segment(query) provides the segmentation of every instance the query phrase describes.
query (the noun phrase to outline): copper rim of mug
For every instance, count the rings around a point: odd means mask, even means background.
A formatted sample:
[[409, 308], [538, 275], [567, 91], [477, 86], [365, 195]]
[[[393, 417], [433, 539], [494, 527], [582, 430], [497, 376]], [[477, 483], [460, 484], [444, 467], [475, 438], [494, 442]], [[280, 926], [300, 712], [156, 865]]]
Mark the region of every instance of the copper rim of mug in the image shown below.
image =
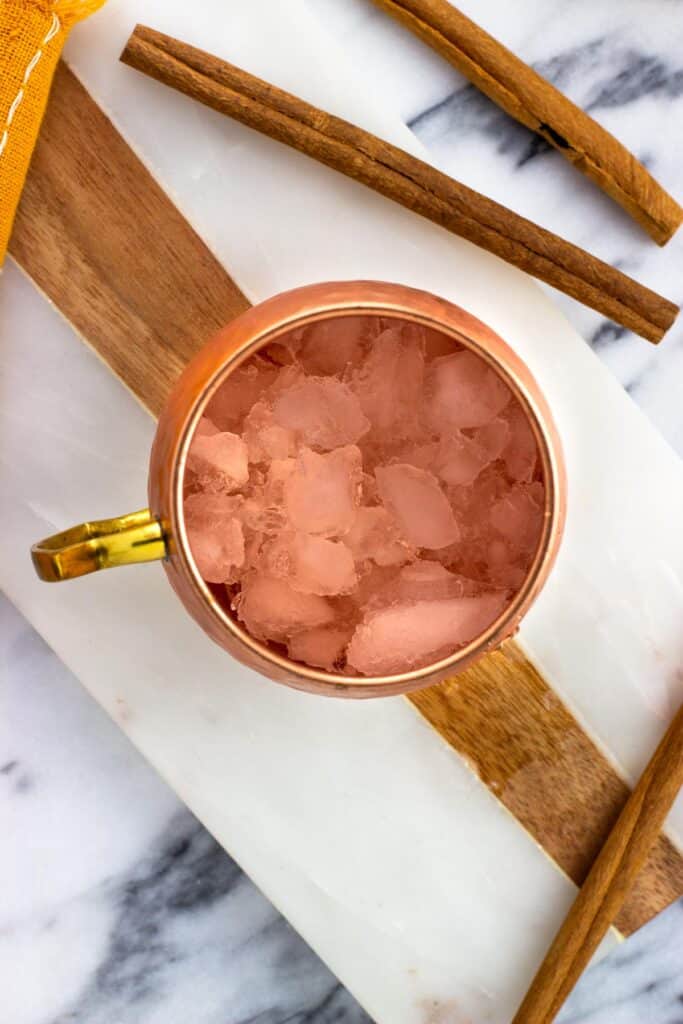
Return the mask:
[[[185, 574], [195, 592], [208, 607], [222, 629], [229, 631], [237, 642], [273, 665], [282, 674], [299, 677], [302, 689], [323, 693], [356, 691], [353, 696], [363, 696], [363, 689], [371, 689], [389, 695], [408, 692], [430, 684], [436, 676], [443, 678], [456, 674], [513, 635], [545, 583], [556, 557], [564, 525], [566, 485], [559, 438], [547, 405], [534, 380], [536, 395], [520, 381], [514, 371], [487, 349], [486, 345], [434, 317], [401, 306], [369, 301], [344, 302], [317, 310], [308, 310], [271, 326], [227, 357], [195, 400], [178, 441], [177, 456], [173, 470], [170, 532]], [[380, 676], [350, 676], [315, 668], [293, 660], [251, 636], [221, 604], [198, 572], [187, 536], [183, 508], [183, 487], [189, 446], [199, 421], [213, 396], [231, 373], [262, 348], [295, 330], [323, 321], [348, 316], [378, 316], [421, 325], [448, 336], [483, 359], [510, 388], [526, 413], [538, 445], [545, 489], [543, 524], [537, 549], [524, 581], [508, 606], [484, 632], [446, 657], [406, 672]]]

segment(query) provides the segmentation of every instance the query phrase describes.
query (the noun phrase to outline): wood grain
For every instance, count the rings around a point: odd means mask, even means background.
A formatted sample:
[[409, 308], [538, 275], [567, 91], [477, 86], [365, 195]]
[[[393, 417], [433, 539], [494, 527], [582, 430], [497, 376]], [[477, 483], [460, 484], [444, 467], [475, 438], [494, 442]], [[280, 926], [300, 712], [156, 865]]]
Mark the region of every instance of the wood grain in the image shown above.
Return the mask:
[[[206, 336], [248, 307], [247, 301], [73, 75], [62, 65], [57, 74], [43, 132], [37, 148], [10, 248], [15, 258], [129, 389], [154, 413], [161, 408], [176, 377]], [[447, 683], [412, 695], [414, 705], [453, 748], [466, 759], [486, 785], [563, 870], [579, 885], [627, 797], [627, 787], [515, 643], [511, 644]], [[631, 932], [683, 892], [683, 857], [663, 835], [618, 920], [622, 931]]]
[[8, 251], [55, 304], [150, 412], [158, 414], [177, 376], [198, 348], [223, 325], [249, 306], [245, 297], [199, 238], [67, 66], [63, 63], [57, 68], [50, 100], [15, 221]]
[[[628, 797], [629, 789], [515, 642], [511, 641], [455, 678], [437, 686], [409, 695], [408, 699], [455, 750], [462, 755], [485, 784], [577, 886], [582, 884]], [[628, 935], [683, 893], [683, 856], [664, 834], [658, 840], [646, 866], [617, 918], [617, 928]]]
[[523, 61], [446, 0], [373, 0], [376, 4], [397, 19], [439, 53], [503, 110], [539, 135], [614, 200], [662, 246], [669, 240], [683, 221], [683, 209], [638, 160], [611, 134]]
[[315, 107], [218, 58], [144, 26], [137, 26], [121, 57], [125, 63], [220, 112], [302, 152], [361, 183], [555, 287], [651, 341], [659, 341], [676, 318], [678, 307], [594, 256], [436, 170], [432, 166], [352, 124]]
[[683, 707], [681, 707], [636, 786], [594, 863], [581, 891], [554, 940], [512, 1024], [551, 1024], [595, 952], [639, 873], [673, 803], [683, 784]]

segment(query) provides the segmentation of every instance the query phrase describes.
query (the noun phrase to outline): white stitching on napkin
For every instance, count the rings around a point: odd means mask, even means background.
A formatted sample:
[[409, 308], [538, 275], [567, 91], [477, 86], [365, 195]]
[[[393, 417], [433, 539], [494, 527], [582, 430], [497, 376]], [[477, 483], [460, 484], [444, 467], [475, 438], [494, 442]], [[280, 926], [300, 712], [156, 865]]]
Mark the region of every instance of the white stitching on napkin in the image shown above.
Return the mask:
[[9, 130], [15, 115], [25, 95], [25, 89], [32, 73], [42, 57], [44, 48], [60, 30], [61, 24], [57, 14], [53, 12], [51, 24], [38, 49], [27, 66], [18, 93], [10, 106], [0, 144], [0, 157], [1, 157], [8, 141]]

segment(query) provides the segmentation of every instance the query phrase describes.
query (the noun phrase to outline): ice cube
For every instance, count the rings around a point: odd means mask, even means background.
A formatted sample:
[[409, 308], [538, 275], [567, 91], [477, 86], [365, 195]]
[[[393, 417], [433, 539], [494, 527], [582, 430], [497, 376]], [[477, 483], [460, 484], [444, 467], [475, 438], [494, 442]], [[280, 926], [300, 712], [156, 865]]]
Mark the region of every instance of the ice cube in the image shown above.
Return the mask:
[[455, 431], [442, 437], [433, 461], [434, 470], [442, 481], [449, 485], [467, 485], [473, 483], [485, 467], [501, 456], [509, 440], [510, 432], [508, 425], [501, 419], [497, 419], [471, 432], [471, 437], [460, 431]]
[[497, 500], [490, 510], [489, 515], [490, 521], [495, 530], [507, 540], [514, 550], [520, 553], [530, 552], [537, 545], [540, 535], [543, 513], [539, 498], [543, 492], [542, 485], [532, 485], [518, 484]]
[[510, 488], [500, 464], [493, 463], [485, 467], [472, 484], [451, 486], [446, 491], [459, 523], [479, 529], [489, 521], [489, 512], [493, 504]]
[[[475, 441], [485, 453], [487, 463], [496, 460], [502, 456], [510, 441], [511, 431], [509, 424], [502, 417], [491, 421], [473, 432], [473, 437]], [[513, 407], [512, 401], [508, 409]]]
[[218, 584], [236, 582], [239, 577], [239, 569], [243, 566], [245, 558], [245, 544], [241, 522], [235, 518], [219, 530], [210, 531], [205, 529], [198, 530], [188, 527], [187, 533], [190, 549], [200, 574], [205, 581]]
[[331, 596], [349, 593], [358, 582], [353, 557], [350, 551], [343, 543], [304, 533], [282, 533], [264, 552], [264, 565], [271, 575], [286, 578], [293, 588], [300, 591], [325, 596]]
[[418, 601], [391, 606], [369, 612], [355, 631], [347, 650], [347, 663], [363, 675], [384, 675], [409, 671], [445, 657], [484, 632], [499, 616], [507, 601], [507, 596], [499, 593], [488, 593], [480, 596]]
[[197, 529], [206, 526], [210, 528], [240, 516], [244, 500], [241, 495], [228, 495], [223, 493], [197, 492], [186, 497], [183, 504], [184, 518], [187, 525]]
[[274, 380], [268, 389], [266, 396], [271, 402], [280, 394], [288, 390], [305, 382], [307, 378], [301, 366], [297, 363], [284, 366], [279, 369]]
[[[364, 471], [361, 476], [361, 498], [362, 502], [368, 505], [374, 505], [379, 503], [379, 498], [377, 489], [377, 485], [374, 473], [369, 473]], [[365, 465], [365, 459], [363, 461]]]
[[421, 600], [438, 600], [448, 598], [477, 596], [492, 589], [490, 584], [475, 580], [449, 571], [439, 562], [429, 560], [419, 559], [406, 565], [392, 578], [380, 583], [361, 606], [364, 613], [377, 608], [414, 602]]
[[301, 364], [308, 373], [331, 376], [343, 373], [349, 366], [356, 365], [362, 360], [365, 350], [371, 339], [379, 333], [378, 318], [363, 316], [333, 317], [315, 322], [304, 329], [299, 356]]
[[238, 571], [244, 565], [245, 551], [244, 537], [239, 514], [242, 502], [240, 497], [204, 493], [200, 492], [186, 497], [184, 504], [184, 515], [189, 545], [198, 570], [203, 579], [212, 583], [234, 583], [239, 575]]
[[266, 462], [273, 459], [280, 460], [296, 454], [296, 437], [293, 431], [286, 428], [275, 422], [272, 409], [267, 402], [261, 401], [253, 406], [245, 419], [242, 437], [247, 446], [249, 461], [259, 463]]
[[378, 596], [386, 591], [396, 579], [400, 570], [400, 566], [380, 566], [368, 561], [367, 567], [360, 577], [358, 584], [350, 596], [351, 601], [357, 610], [364, 611], [378, 603], [386, 603], [383, 601], [377, 601]]
[[276, 423], [297, 435], [304, 444], [325, 450], [329, 450], [354, 443], [368, 431], [370, 424], [361, 409], [358, 399], [347, 385], [330, 378], [312, 377], [281, 392], [274, 401], [273, 414]]
[[409, 560], [414, 554], [409, 545], [401, 539], [396, 523], [384, 507], [380, 506], [360, 507], [356, 513], [351, 529], [344, 535], [343, 542], [351, 551], [356, 562], [371, 560], [378, 565], [400, 565]]
[[279, 369], [259, 356], [255, 355], [231, 372], [208, 404], [206, 415], [222, 430], [232, 430], [240, 424], [245, 416], [266, 390], [276, 379]]
[[478, 596], [485, 590], [481, 583], [451, 572], [437, 561], [418, 559], [401, 569], [397, 582], [397, 595], [404, 600], [416, 601], [421, 600], [436, 600], [448, 598]]
[[464, 351], [436, 359], [429, 367], [426, 379], [426, 397], [429, 404], [429, 417], [434, 430], [447, 434], [457, 429], [483, 426], [499, 415], [511, 399], [511, 392], [507, 386], [482, 358], [469, 351]]
[[295, 473], [297, 466], [297, 461], [294, 457], [284, 459], [273, 459], [268, 468], [264, 490], [264, 498], [268, 505], [275, 507], [284, 505], [284, 490], [286, 481]]
[[202, 416], [199, 420], [195, 429], [195, 436], [211, 436], [220, 433], [219, 428], [206, 416]]
[[484, 546], [483, 558], [487, 565], [487, 578], [496, 586], [517, 591], [523, 583], [528, 569], [528, 561], [517, 559], [510, 546], [501, 538], [494, 538]]
[[455, 432], [443, 438], [439, 446], [437, 455], [433, 463], [434, 471], [444, 483], [452, 485], [465, 485], [470, 484], [474, 481], [486, 464], [487, 458], [485, 451], [475, 440], [459, 432]]
[[454, 352], [462, 350], [462, 346], [440, 330], [424, 328], [424, 342], [426, 359], [429, 360], [453, 354]]
[[288, 643], [288, 654], [293, 660], [305, 663], [309, 665], [331, 671], [340, 660], [353, 631], [350, 626], [339, 626], [319, 627], [299, 633], [292, 637]]
[[411, 444], [406, 445], [401, 448], [397, 456], [397, 461], [404, 463], [423, 469], [432, 469], [437, 459], [440, 449], [439, 443], [430, 441], [425, 443]]
[[296, 461], [296, 468], [284, 482], [284, 500], [286, 512], [294, 529], [299, 531], [331, 537], [341, 536], [349, 530], [353, 523], [355, 511], [359, 503], [361, 480], [361, 454], [357, 447], [348, 445], [322, 455], [303, 447]]
[[253, 573], [244, 578], [241, 592], [236, 602], [238, 616], [250, 633], [257, 638], [278, 641], [285, 641], [299, 632], [332, 623], [336, 617], [333, 606], [323, 597], [298, 591], [283, 579]]
[[230, 432], [223, 432], [211, 435], [195, 435], [192, 440], [187, 457], [187, 467], [195, 475], [200, 488], [211, 492], [234, 492], [247, 483], [249, 476], [247, 447], [239, 436]]
[[249, 480], [249, 464], [247, 454], [247, 444], [236, 434], [225, 432], [217, 434], [196, 434], [191, 441], [187, 455], [187, 469], [194, 474], [200, 488], [212, 492], [224, 492], [228, 494], [234, 490], [238, 490]]
[[246, 527], [253, 531], [268, 534], [273, 534], [285, 527], [287, 520], [281, 504], [270, 502], [266, 488], [254, 488], [245, 498], [239, 516]]
[[510, 432], [509, 439], [504, 451], [503, 456], [507, 470], [513, 481], [518, 482], [528, 482], [532, 480], [535, 472], [538, 460], [538, 446], [527, 416], [518, 401], [514, 401], [505, 412], [505, 416]]
[[411, 544], [430, 549], [442, 548], [458, 540], [460, 532], [450, 504], [433, 473], [405, 464], [397, 463], [388, 466], [378, 467], [375, 472], [380, 496], [387, 511], [394, 517], [403, 536]]
[[359, 398], [362, 409], [371, 422], [376, 439], [382, 438], [394, 441], [416, 437], [419, 432], [424, 366], [423, 341], [421, 331], [406, 327], [394, 326], [384, 331], [373, 343], [368, 356], [360, 368], [352, 375], [352, 386]]

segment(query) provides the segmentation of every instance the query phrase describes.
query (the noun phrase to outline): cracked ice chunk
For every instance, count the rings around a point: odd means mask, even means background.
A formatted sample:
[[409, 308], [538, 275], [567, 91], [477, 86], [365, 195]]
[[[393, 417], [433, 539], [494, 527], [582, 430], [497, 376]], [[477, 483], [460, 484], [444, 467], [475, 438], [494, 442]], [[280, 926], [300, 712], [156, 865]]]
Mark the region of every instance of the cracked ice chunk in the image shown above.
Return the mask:
[[394, 520], [384, 507], [380, 506], [358, 508], [351, 529], [343, 536], [343, 542], [351, 551], [355, 560], [360, 562], [370, 559], [380, 566], [401, 564], [409, 560], [413, 553], [408, 545], [401, 541], [399, 532]]
[[236, 517], [218, 531], [201, 530], [197, 531], [188, 528], [188, 538], [192, 554], [200, 574], [207, 583], [233, 583], [239, 576], [239, 570], [244, 563], [245, 553], [244, 537], [240, 521]]
[[201, 416], [195, 429], [195, 436], [211, 436], [220, 433], [219, 428], [206, 416]]
[[281, 460], [294, 455], [296, 451], [296, 440], [294, 432], [282, 426], [275, 422], [271, 408], [266, 402], [262, 401], [255, 404], [248, 414], [244, 422], [243, 439], [247, 446], [249, 461], [260, 463], [274, 459]]
[[448, 598], [477, 596], [483, 592], [484, 585], [451, 572], [435, 561], [419, 559], [401, 569], [396, 584], [396, 597], [405, 601], [436, 600]]
[[232, 495], [198, 492], [185, 498], [183, 506], [186, 525], [195, 528], [219, 526], [221, 523], [240, 515], [244, 499], [239, 495]]
[[528, 482], [532, 480], [538, 460], [538, 446], [527, 416], [518, 402], [513, 402], [504, 414], [509, 426], [510, 436], [503, 455], [507, 470], [511, 478], [517, 482]]
[[194, 435], [188, 453], [187, 463], [188, 469], [196, 474], [197, 481], [201, 489], [216, 492], [230, 492], [238, 489], [247, 483], [249, 477], [247, 447], [239, 436], [229, 432], [224, 432], [211, 435]]
[[296, 468], [284, 482], [284, 495], [285, 509], [293, 527], [299, 531], [331, 537], [343, 535], [351, 527], [359, 501], [362, 459], [359, 449], [354, 446], [345, 446], [323, 455], [306, 448], [302, 449], [296, 462]]
[[418, 547], [433, 549], [443, 548], [459, 539], [460, 532], [451, 507], [436, 478], [432, 473], [406, 464], [400, 463], [376, 468], [375, 474], [381, 499], [385, 507], [397, 522], [402, 534], [408, 542]]
[[254, 490], [249, 496], [244, 498], [244, 503], [240, 511], [240, 517], [245, 527], [254, 532], [268, 534], [274, 534], [283, 528], [286, 524], [286, 518], [283, 509], [278, 505], [270, 502], [264, 489], [259, 488]]
[[527, 485], [521, 484], [517, 485], [497, 500], [490, 510], [490, 521], [496, 531], [504, 537], [513, 548], [521, 553], [529, 553], [538, 542], [542, 524], [544, 488], [540, 483]]
[[237, 615], [251, 634], [260, 639], [283, 641], [297, 633], [333, 622], [335, 615], [333, 606], [321, 596], [303, 593], [294, 589], [283, 579], [253, 574], [244, 579], [241, 593], [237, 601]]
[[443, 438], [439, 447], [438, 454], [433, 463], [435, 472], [444, 483], [452, 485], [468, 485], [474, 481], [488, 461], [485, 452], [475, 440], [461, 433], [455, 433]]
[[275, 379], [268, 389], [268, 398], [272, 401], [278, 395], [296, 386], [303, 384], [307, 379], [302, 369], [297, 363], [284, 366], [279, 369]]
[[508, 598], [496, 592], [474, 597], [453, 598], [442, 600], [422, 600], [412, 603], [406, 603], [369, 612], [355, 631], [347, 651], [347, 663], [359, 672], [366, 675], [394, 674], [423, 666], [446, 656], [482, 633], [491, 625], [502, 611]]
[[198, 493], [186, 497], [184, 504], [184, 515], [190, 548], [200, 574], [205, 581], [213, 583], [223, 583], [234, 582], [239, 576], [238, 570], [243, 566], [245, 557], [244, 537], [239, 515], [242, 499], [225, 495]]
[[436, 359], [429, 367], [426, 383], [426, 390], [431, 424], [438, 432], [445, 433], [462, 428], [480, 427], [494, 419], [507, 405], [511, 396], [509, 388], [481, 358], [468, 350]]
[[340, 660], [352, 633], [352, 628], [344, 626], [331, 626], [317, 628], [299, 633], [292, 637], [288, 644], [288, 655], [294, 660], [331, 671]]
[[503, 453], [510, 435], [509, 426], [502, 420], [494, 420], [474, 432], [474, 436], [470, 437], [458, 431], [443, 437], [434, 460], [434, 469], [441, 480], [450, 485], [466, 485], [472, 483], [489, 463], [495, 460]]
[[427, 443], [409, 444], [405, 446], [399, 451], [397, 460], [402, 463], [406, 463], [421, 469], [432, 469], [436, 461], [440, 451], [440, 446], [438, 442], [425, 442]]
[[327, 450], [354, 443], [368, 431], [370, 424], [361, 409], [358, 399], [347, 385], [330, 378], [310, 378], [280, 393], [275, 400], [273, 410], [274, 421], [282, 427], [295, 432], [304, 444]]
[[349, 316], [331, 318], [314, 323], [304, 329], [299, 355], [302, 366], [308, 373], [334, 376], [341, 373], [350, 365], [357, 365], [362, 359], [367, 345], [371, 339], [379, 333], [379, 321], [377, 317], [367, 317]]
[[478, 476], [472, 484], [453, 486], [448, 488], [449, 499], [460, 524], [465, 524], [480, 533], [489, 519], [490, 510], [494, 503], [508, 491], [509, 486], [499, 466], [488, 465]]
[[515, 563], [515, 555], [510, 546], [499, 537], [491, 540], [484, 548], [483, 557], [487, 567], [487, 576], [493, 585], [517, 591], [523, 584], [529, 565], [525, 563], [523, 568]]
[[371, 422], [376, 440], [383, 439], [398, 440], [416, 437], [419, 427], [419, 415], [421, 410], [424, 367], [423, 341], [421, 331], [407, 324], [403, 327], [391, 327], [374, 340], [367, 358], [353, 376], [352, 386], [359, 398], [362, 409]]
[[206, 413], [210, 420], [223, 430], [229, 430], [236, 427], [269, 386], [274, 382], [278, 374], [278, 367], [272, 365], [257, 354], [232, 371], [208, 404]]
[[265, 487], [265, 492], [268, 503], [274, 506], [283, 504], [284, 499], [284, 492], [285, 484], [290, 477], [295, 473], [297, 466], [297, 461], [294, 457], [284, 459], [273, 459], [268, 469]]
[[[511, 431], [509, 424], [503, 419], [495, 419], [474, 432], [474, 439], [487, 456], [487, 462], [494, 461], [502, 456], [510, 441]], [[508, 408], [512, 407], [517, 404], [515, 400]]]
[[441, 331], [429, 328], [423, 328], [424, 334], [425, 355], [427, 360], [431, 360], [437, 358], [453, 354], [454, 352], [462, 350], [462, 346], [447, 335]]
[[351, 591], [358, 581], [352, 554], [343, 543], [329, 540], [306, 533], [281, 534], [267, 551], [265, 557], [265, 563], [270, 575], [286, 578], [295, 590], [326, 596], [345, 594]]
[[398, 577], [399, 566], [380, 566], [371, 564], [369, 569], [360, 577], [358, 585], [352, 593], [350, 598], [357, 610], [363, 612], [370, 607], [374, 607], [376, 603], [386, 603], [376, 599], [390, 587]]

